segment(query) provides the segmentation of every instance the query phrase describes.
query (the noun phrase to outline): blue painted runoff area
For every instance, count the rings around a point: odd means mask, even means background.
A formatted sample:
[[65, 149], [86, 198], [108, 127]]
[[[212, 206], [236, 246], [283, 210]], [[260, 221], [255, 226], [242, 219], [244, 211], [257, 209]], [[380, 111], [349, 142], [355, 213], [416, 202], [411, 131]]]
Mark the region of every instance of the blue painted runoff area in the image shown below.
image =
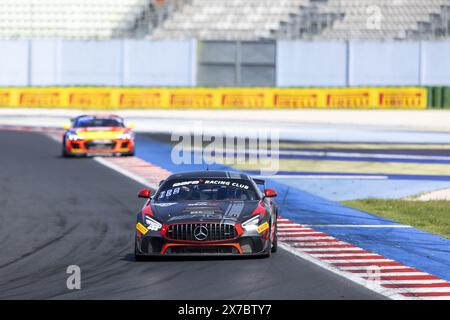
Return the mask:
[[[450, 176], [442, 175], [430, 175], [420, 174], [416, 175], [406, 174], [399, 174], [367, 173], [351, 172], [347, 173], [335, 172], [320, 172], [288, 171], [278, 171], [276, 176], [289, 176], [292, 178], [306, 176], [311, 177], [316, 175], [318, 179], [328, 176], [338, 176], [344, 178], [348, 177], [364, 179], [376, 178], [380, 178], [392, 180], [412, 180], [435, 181], [450, 181]], [[259, 175], [261, 173], [258, 171], [248, 171], [249, 174], [255, 175]]]
[[382, 199], [397, 199], [412, 196], [431, 191], [450, 188], [450, 181], [435, 181], [419, 180], [412, 182], [408, 180], [372, 179], [314, 179], [290, 178], [286, 179], [273, 177], [275, 182], [294, 188], [301, 190], [308, 190], [309, 193], [334, 201], [339, 201], [365, 199], [373, 198]]
[[[276, 189], [278, 193], [277, 202], [279, 206], [281, 215], [298, 223], [312, 225], [314, 229], [325, 232], [341, 240], [399, 262], [450, 281], [450, 240], [431, 233], [414, 228], [394, 228], [389, 226], [400, 225], [393, 221], [364, 212], [347, 207], [337, 202], [325, 199], [280, 182], [267, 179], [267, 187]], [[178, 172], [205, 169], [206, 165], [174, 164], [171, 159], [172, 146], [159, 142], [145, 135], [138, 135], [136, 155], [145, 160], [173, 172]], [[330, 227], [330, 225], [379, 225], [385, 227], [379, 228], [345, 227]], [[227, 166], [219, 165], [212, 165], [209, 169], [220, 170], [231, 170]]]
[[367, 156], [365, 157], [333, 156], [328, 155], [320, 156], [298, 155], [292, 154], [281, 154], [278, 159], [287, 159], [306, 160], [329, 161], [357, 162], [369, 162], [392, 163], [406, 163], [429, 164], [450, 164], [450, 160], [440, 159], [434, 159], [431, 157], [427, 159], [426, 158], [420, 159], [400, 158], [384, 157]]

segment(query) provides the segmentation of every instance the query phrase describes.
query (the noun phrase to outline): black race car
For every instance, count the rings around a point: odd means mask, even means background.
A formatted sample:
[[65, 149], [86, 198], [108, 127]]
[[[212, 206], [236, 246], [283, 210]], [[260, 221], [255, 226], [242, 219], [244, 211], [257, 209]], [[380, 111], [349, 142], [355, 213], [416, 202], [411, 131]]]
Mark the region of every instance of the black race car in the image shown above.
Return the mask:
[[144, 256], [166, 255], [254, 255], [269, 256], [277, 250], [277, 229], [276, 225], [278, 210], [272, 198], [276, 196], [276, 191], [269, 189], [264, 189], [264, 181], [251, 178], [247, 175], [238, 173], [222, 171], [200, 171], [175, 174], [162, 181], [156, 193], [151, 197], [152, 191], [145, 188], [139, 192], [139, 197], [149, 199], [137, 216], [135, 247], [135, 258], [140, 261]]

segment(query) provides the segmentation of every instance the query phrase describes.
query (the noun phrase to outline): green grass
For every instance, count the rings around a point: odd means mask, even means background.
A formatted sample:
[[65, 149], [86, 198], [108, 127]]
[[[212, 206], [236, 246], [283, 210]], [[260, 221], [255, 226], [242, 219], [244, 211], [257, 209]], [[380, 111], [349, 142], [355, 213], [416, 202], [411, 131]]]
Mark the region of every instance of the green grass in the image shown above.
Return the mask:
[[344, 205], [377, 215], [408, 225], [446, 237], [450, 239], [450, 201], [423, 201], [395, 200], [373, 199], [366, 200], [346, 201], [343, 202]]

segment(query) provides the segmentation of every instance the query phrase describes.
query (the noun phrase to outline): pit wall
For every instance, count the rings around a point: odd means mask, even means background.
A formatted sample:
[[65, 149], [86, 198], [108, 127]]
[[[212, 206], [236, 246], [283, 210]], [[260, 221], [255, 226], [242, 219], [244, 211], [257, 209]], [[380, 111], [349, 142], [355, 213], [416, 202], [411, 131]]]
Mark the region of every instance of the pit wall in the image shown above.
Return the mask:
[[239, 88], [128, 88], [106, 87], [41, 87], [37, 88], [0, 88], [0, 106], [11, 108], [25, 108], [29, 107], [44, 108], [112, 109], [257, 109], [297, 109], [301, 108], [316, 109], [426, 109], [428, 105], [428, 92], [426, 88], [416, 87], [406, 87], [390, 88], [386, 87], [372, 88]]

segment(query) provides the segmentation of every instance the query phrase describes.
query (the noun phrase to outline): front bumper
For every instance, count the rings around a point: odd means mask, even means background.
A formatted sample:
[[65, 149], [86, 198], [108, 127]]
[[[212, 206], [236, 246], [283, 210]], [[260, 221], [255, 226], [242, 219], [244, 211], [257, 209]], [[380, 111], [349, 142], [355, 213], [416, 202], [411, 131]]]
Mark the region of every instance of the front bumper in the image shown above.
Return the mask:
[[221, 255], [241, 256], [266, 255], [271, 250], [271, 242], [267, 232], [259, 234], [256, 232], [245, 232], [235, 239], [218, 241], [183, 241], [167, 239], [161, 232], [153, 231], [148, 231], [145, 235], [138, 231], [136, 233], [136, 254], [140, 256], [163, 256], [197, 255], [201, 256], [206, 255], [210, 255], [214, 256]]
[[121, 139], [113, 139], [111, 140], [101, 141], [101, 143], [95, 140], [70, 140], [66, 141], [65, 146], [67, 153], [74, 155], [103, 154], [130, 154], [134, 152], [135, 144], [134, 140], [130, 139], [123, 140]]

